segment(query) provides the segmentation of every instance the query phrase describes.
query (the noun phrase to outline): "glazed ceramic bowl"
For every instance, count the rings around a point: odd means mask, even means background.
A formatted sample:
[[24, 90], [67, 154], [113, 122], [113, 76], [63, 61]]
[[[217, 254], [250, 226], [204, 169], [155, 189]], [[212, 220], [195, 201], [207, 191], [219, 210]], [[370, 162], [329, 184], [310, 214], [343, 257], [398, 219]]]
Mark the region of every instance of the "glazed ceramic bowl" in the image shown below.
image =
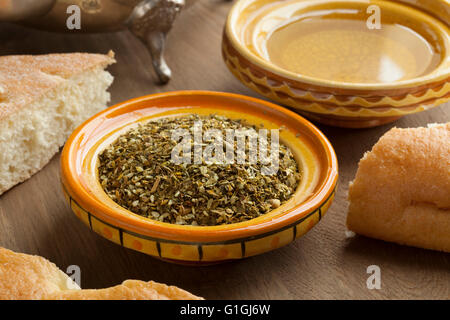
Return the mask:
[[[390, 1], [340, 0], [239, 0], [230, 11], [224, 30], [222, 51], [225, 62], [233, 74], [244, 84], [264, 96], [292, 108], [314, 120], [327, 124], [345, 127], [370, 127], [393, 121], [402, 116], [422, 111], [445, 102], [450, 99], [450, 4], [443, 0], [428, 1], [398, 0]], [[377, 27], [375, 17], [377, 11], [381, 22]]]
[[[119, 245], [139, 251], [169, 261], [181, 263], [206, 264], [252, 256], [284, 246], [309, 231], [323, 216], [329, 207], [334, 197], [337, 180], [337, 159], [332, 147], [324, 135], [309, 122], [295, 113], [268, 102], [235, 94], [195, 91], [181, 91], [146, 96], [118, 104], [98, 114], [76, 129], [67, 142], [62, 153], [61, 161], [63, 190], [67, 200], [76, 216], [95, 232]], [[302, 171], [302, 180], [292, 198], [275, 210], [252, 220], [233, 224], [213, 226], [194, 226], [178, 225], [156, 221], [133, 213], [121, 207], [111, 200], [102, 189], [97, 177], [98, 154], [121, 134], [131, 127], [158, 117], [179, 116], [193, 113], [203, 115], [214, 113], [232, 118], [243, 119], [250, 124], [263, 124], [265, 128], [272, 129], [283, 127], [280, 133], [280, 140], [290, 147]]]

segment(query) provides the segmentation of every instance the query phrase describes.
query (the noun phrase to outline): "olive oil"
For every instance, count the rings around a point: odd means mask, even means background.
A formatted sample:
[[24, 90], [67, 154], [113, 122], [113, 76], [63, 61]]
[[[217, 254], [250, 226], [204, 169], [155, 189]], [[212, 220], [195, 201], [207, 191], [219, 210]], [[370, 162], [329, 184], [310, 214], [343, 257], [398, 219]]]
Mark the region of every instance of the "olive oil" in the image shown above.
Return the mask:
[[345, 15], [327, 15], [314, 17], [300, 18], [292, 20], [273, 30], [268, 36], [265, 44], [268, 58], [274, 64], [288, 71], [315, 78], [353, 83], [386, 83], [409, 79], [424, 75], [433, 70], [440, 62], [440, 55], [436, 54], [439, 48], [435, 48], [421, 35], [415, 31], [405, 26], [391, 23], [381, 23], [381, 29], [369, 29], [364, 19], [353, 19]]

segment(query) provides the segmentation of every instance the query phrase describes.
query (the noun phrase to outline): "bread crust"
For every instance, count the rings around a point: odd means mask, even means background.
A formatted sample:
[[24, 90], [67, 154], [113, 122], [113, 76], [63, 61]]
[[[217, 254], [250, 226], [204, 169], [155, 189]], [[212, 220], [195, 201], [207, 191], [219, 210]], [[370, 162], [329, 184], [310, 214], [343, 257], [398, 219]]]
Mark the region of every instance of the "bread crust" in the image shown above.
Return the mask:
[[56, 265], [45, 259], [39, 256], [17, 253], [0, 247], [0, 300], [21, 300], [42, 299], [50, 295], [69, 288], [68, 283], [76, 286], [67, 275], [62, 272]]
[[203, 299], [174, 286], [169, 286], [151, 281], [147, 282], [135, 280], [129, 280], [125, 281], [120, 285], [109, 288], [96, 290], [94, 289], [80, 290], [76, 284], [54, 264], [42, 257], [14, 252], [0, 247], [0, 300], [200, 300]]
[[436, 125], [432, 125], [427, 128], [392, 129], [380, 138], [371, 151], [366, 153], [359, 163], [359, 167], [354, 181], [350, 183], [349, 194], [350, 205], [347, 220], [347, 226], [350, 230], [362, 235], [402, 244], [424, 248], [450, 252], [450, 123]]
[[45, 297], [46, 299], [55, 300], [202, 300], [202, 298], [193, 295], [186, 291], [174, 286], [169, 286], [151, 281], [146, 282], [135, 280], [126, 280], [122, 284], [110, 288], [102, 289], [69, 290], [51, 294]]
[[67, 79], [92, 69], [100, 67], [105, 68], [109, 65], [115, 62], [114, 58], [114, 54], [111, 50], [107, 55], [100, 54], [78, 53], [35, 55], [22, 55], [0, 56], [0, 121], [7, 117], [11, 114], [37, 100], [44, 95], [50, 90], [55, 88]]

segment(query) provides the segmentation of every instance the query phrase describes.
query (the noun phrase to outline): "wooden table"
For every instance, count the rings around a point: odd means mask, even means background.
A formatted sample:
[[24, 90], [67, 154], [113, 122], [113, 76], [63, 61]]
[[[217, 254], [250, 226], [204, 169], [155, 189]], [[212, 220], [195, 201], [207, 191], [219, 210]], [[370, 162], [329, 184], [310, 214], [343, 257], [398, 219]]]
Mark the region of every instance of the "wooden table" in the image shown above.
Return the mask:
[[[418, 127], [429, 123], [450, 121], [450, 103], [426, 112], [406, 117], [393, 124], [371, 129], [351, 130], [319, 126], [334, 145], [340, 163], [340, 180], [336, 199], [324, 219], [307, 235], [276, 251], [239, 261], [207, 267], [189, 267], [170, 264], [119, 246], [95, 234], [78, 221], [65, 202], [59, 185], [59, 154], [45, 168], [29, 180], [17, 186], [0, 197], [0, 245], [21, 252], [43, 255], [64, 270], [70, 265], [81, 266], [82, 288], [97, 288], [115, 285], [129, 278], [156, 281], [176, 285], [209, 299], [321, 299], [450, 298], [450, 255], [443, 253], [402, 246], [362, 237], [347, 239], [345, 235], [346, 199], [348, 184], [354, 177], [359, 159], [390, 127]], [[109, 69], [116, 78], [111, 88], [113, 103], [150, 93], [184, 89], [195, 89], [225, 91], [257, 96], [232, 76], [222, 61], [220, 47], [222, 30], [226, 15], [232, 4], [216, 0], [200, 0], [183, 12], [170, 35], [167, 51], [167, 59], [174, 72], [173, 80], [166, 86], [154, 85], [156, 77], [151, 68], [150, 56], [141, 43], [127, 32], [96, 35], [64, 35], [40, 32], [5, 24], [0, 25], [0, 54], [32, 54], [79, 51], [106, 53], [110, 48], [116, 52], [118, 63]], [[380, 265], [382, 286], [381, 290], [369, 290], [366, 286], [368, 265]]]

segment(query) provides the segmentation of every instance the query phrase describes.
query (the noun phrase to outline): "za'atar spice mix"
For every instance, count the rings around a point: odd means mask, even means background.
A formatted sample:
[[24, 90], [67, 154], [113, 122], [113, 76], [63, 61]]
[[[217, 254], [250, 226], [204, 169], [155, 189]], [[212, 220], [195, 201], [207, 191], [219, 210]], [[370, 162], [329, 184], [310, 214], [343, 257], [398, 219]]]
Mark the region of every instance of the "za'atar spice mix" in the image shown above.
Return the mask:
[[[217, 115], [205, 116], [189, 115], [175, 118], [166, 117], [140, 124], [118, 137], [115, 141], [99, 154], [98, 176], [102, 188], [113, 201], [132, 212], [151, 219], [174, 224], [208, 226], [241, 222], [261, 216], [280, 206], [293, 195], [301, 179], [301, 173], [290, 149], [280, 142], [277, 146], [276, 171], [267, 174], [268, 163], [255, 156], [255, 146], [250, 137], [256, 137], [258, 127], [246, 124], [241, 120], [236, 120]], [[276, 148], [270, 143], [273, 132], [266, 129], [268, 154]], [[179, 157], [174, 161], [174, 151], [190, 151], [187, 156]], [[185, 144], [180, 146], [179, 136], [174, 139], [174, 129], [180, 132]], [[227, 152], [212, 148], [222, 142]], [[201, 132], [213, 132], [216, 138], [204, 139], [208, 135]], [[211, 158], [203, 157], [208, 150]], [[201, 130], [200, 142], [197, 130]], [[230, 138], [229, 133], [235, 134]]]

